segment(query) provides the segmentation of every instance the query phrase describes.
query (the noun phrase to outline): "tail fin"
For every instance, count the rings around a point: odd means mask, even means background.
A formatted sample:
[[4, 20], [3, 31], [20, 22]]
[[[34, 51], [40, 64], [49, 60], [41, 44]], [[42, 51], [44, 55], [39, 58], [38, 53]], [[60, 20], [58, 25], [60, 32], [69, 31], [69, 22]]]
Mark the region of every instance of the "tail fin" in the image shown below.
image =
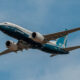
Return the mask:
[[56, 43], [57, 46], [62, 48], [66, 48], [67, 44], [67, 34], [66, 36], [59, 38]]

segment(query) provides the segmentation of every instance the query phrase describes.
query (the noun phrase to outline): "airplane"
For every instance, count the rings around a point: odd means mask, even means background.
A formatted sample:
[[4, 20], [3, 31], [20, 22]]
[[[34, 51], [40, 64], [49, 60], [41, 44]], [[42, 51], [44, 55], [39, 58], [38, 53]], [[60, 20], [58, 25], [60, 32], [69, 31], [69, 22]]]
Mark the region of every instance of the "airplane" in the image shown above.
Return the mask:
[[[73, 32], [78, 31], [80, 30], [80, 27], [68, 30], [66, 30], [64, 31], [51, 34], [43, 35], [38, 32], [33, 32], [24, 28], [21, 27], [21, 26], [8, 22], [2, 22], [4, 23], [0, 23], [0, 31], [1, 31], [9, 36], [10, 36], [18, 40], [18, 42], [16, 43], [10, 40], [6, 41], [6, 42], [5, 44], [7, 49], [1, 52], [0, 51], [0, 56], [6, 54], [13, 52], [23, 51], [25, 48], [25, 50], [32, 49], [37, 49], [45, 52], [50, 54], [50, 58], [51, 57], [58, 55], [65, 54], [69, 54], [70, 51], [80, 48], [80, 46], [68, 47], [66, 47], [67, 43], [67, 39], [68, 35], [69, 34]], [[54, 40], [56, 41], [51, 41]]]

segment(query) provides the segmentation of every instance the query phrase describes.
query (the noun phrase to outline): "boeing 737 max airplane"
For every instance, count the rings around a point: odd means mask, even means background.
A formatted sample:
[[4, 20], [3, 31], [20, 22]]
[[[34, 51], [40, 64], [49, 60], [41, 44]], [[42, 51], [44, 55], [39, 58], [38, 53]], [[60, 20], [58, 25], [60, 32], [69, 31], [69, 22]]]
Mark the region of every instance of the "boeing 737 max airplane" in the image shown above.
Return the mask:
[[[73, 29], [60, 32], [46, 35], [43, 35], [38, 32], [32, 32], [17, 25], [9, 22], [3, 22], [5, 23], [0, 23], [0, 30], [6, 34], [18, 40], [18, 42], [16, 43], [10, 40], [6, 41], [6, 44], [5, 42], [7, 49], [0, 53], [0, 55], [3, 55], [8, 53], [13, 52], [21, 51], [25, 49], [27, 50], [28, 49], [36, 49], [52, 54], [50, 55], [51, 57], [54, 56], [61, 54], [69, 54], [70, 51], [80, 48], [80, 46], [68, 47], [68, 48], [66, 47], [67, 41], [67, 35], [73, 32], [78, 31], [80, 30], [80, 27]], [[55, 41], [50, 41], [52, 40], [57, 40]]]

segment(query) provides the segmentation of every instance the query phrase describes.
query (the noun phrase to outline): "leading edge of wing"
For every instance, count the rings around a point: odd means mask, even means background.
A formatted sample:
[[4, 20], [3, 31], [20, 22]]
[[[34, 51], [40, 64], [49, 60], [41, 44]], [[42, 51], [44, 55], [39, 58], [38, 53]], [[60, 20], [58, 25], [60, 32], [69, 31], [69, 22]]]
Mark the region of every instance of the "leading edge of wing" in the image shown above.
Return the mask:
[[77, 28], [76, 28], [69, 30], [56, 33], [45, 35], [43, 35], [45, 39], [44, 42], [47, 41], [52, 40], [56, 40], [56, 39], [64, 36], [76, 31], [79, 31], [80, 29], [80, 27], [79, 27]]

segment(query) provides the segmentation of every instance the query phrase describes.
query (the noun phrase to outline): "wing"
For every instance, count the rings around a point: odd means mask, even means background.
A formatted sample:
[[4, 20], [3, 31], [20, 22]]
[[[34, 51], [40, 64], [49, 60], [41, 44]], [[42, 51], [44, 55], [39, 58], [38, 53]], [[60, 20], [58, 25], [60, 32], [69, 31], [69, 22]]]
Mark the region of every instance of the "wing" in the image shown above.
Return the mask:
[[8, 49], [4, 50], [4, 51], [0, 53], [0, 56], [6, 54], [11, 53], [9, 52], [14, 52], [12, 50]]
[[76, 31], [80, 30], [80, 26], [79, 28], [77, 28], [65, 31], [52, 34], [44, 35], [45, 40], [43, 41], [46, 42], [50, 40], [56, 40], [56, 39], [64, 36]]
[[[1, 52], [0, 51], [0, 56], [3, 55], [13, 52], [22, 51], [24, 49], [29, 49], [30, 47], [31, 46], [27, 45], [27, 43], [23, 41], [18, 41], [18, 43], [16, 43], [17, 47], [18, 47], [17, 50], [11, 49], [9, 48]], [[15, 47], [15, 46], [14, 45], [14, 47]]]
[[80, 46], [73, 46], [75, 47], [64, 48], [65, 51], [70, 51], [80, 48]]

